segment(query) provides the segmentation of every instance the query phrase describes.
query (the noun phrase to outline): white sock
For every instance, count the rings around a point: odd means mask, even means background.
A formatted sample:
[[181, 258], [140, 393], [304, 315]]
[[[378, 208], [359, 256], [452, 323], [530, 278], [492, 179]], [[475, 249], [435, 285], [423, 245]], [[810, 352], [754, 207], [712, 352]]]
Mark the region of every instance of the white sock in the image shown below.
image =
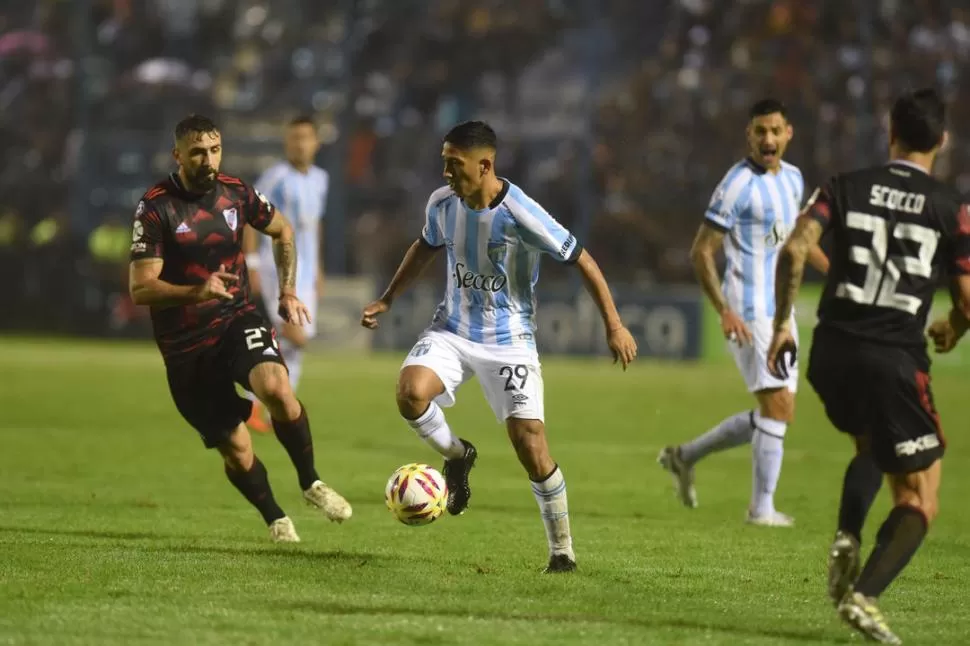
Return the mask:
[[451, 430], [440, 407], [432, 401], [427, 410], [417, 420], [407, 420], [408, 423], [426, 443], [447, 459], [462, 458], [465, 451], [465, 446], [461, 441]]
[[540, 482], [531, 481], [531, 487], [539, 507], [542, 519], [545, 527], [550, 554], [566, 554], [575, 561], [569, 524], [566, 485], [561, 471], [557, 465], [551, 474]]
[[293, 391], [296, 392], [302, 372], [303, 354], [303, 349], [295, 346], [284, 340], [280, 344], [281, 353], [289, 372], [289, 380]]
[[780, 475], [783, 456], [783, 439], [788, 425], [784, 422], [762, 417], [757, 411], [754, 418], [756, 428], [752, 441], [753, 473], [753, 484], [751, 510], [754, 516], [760, 517], [774, 513], [775, 509], [773, 499]]
[[750, 442], [754, 431], [753, 411], [746, 411], [724, 419], [717, 426], [691, 441], [680, 446], [680, 454], [682, 459], [690, 465], [711, 453], [724, 450]]

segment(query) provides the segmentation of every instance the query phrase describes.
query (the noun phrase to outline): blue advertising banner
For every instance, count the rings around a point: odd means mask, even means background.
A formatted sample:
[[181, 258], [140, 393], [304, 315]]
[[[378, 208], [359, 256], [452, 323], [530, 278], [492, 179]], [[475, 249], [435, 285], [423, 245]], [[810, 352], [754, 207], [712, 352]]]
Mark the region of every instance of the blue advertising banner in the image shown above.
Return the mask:
[[[614, 287], [614, 297], [623, 320], [637, 340], [641, 356], [678, 360], [700, 359], [702, 334], [700, 293], [694, 288], [671, 289], [622, 285]], [[584, 290], [577, 293], [573, 288], [551, 286], [539, 291], [537, 318], [537, 340], [540, 351], [545, 354], [584, 355], [607, 353], [604, 328], [596, 306]], [[391, 312], [381, 318], [381, 326], [374, 339], [373, 349], [408, 350], [428, 324], [441, 297], [440, 288], [422, 284], [396, 301]]]

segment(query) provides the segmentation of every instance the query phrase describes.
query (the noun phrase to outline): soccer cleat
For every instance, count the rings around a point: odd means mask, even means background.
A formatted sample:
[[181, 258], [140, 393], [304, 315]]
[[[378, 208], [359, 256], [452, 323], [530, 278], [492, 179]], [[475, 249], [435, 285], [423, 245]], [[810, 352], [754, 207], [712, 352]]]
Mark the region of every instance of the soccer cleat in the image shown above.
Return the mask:
[[838, 613], [842, 620], [861, 633], [869, 640], [887, 644], [902, 645], [902, 640], [890, 630], [885, 619], [875, 603], [875, 599], [869, 598], [858, 592], [851, 592], [838, 604]]
[[461, 441], [465, 448], [464, 454], [461, 458], [449, 459], [445, 461], [442, 471], [448, 488], [447, 509], [451, 515], [459, 515], [463, 513], [468, 505], [471, 494], [468, 478], [469, 472], [473, 467], [477, 458], [477, 450], [471, 443], [462, 439]]
[[766, 515], [756, 516], [749, 510], [746, 518], [746, 522], [751, 525], [767, 527], [776, 527], [789, 528], [794, 526], [795, 522], [794, 518], [778, 511], [774, 511]]
[[252, 405], [251, 413], [250, 417], [246, 420], [246, 425], [250, 430], [262, 433], [268, 433], [273, 431], [271, 426], [264, 417], [265, 410], [260, 402], [254, 401]]
[[321, 481], [317, 480], [303, 494], [304, 498], [309, 505], [320, 510], [331, 520], [340, 523], [352, 517], [352, 508], [348, 501], [333, 489]]
[[270, 535], [273, 542], [280, 543], [295, 543], [300, 542], [300, 538], [297, 534], [293, 523], [291, 519], [287, 517], [283, 517], [272, 522], [269, 526]]
[[694, 485], [694, 471], [693, 466], [686, 463], [681, 457], [679, 447], [667, 446], [658, 454], [657, 462], [672, 475], [677, 495], [683, 504], [690, 509], [698, 506], [697, 497]]
[[860, 573], [859, 543], [855, 538], [840, 530], [836, 534], [829, 551], [828, 562], [828, 593], [836, 608], [846, 596]]
[[550, 556], [549, 563], [543, 572], [547, 574], [563, 573], [575, 571], [577, 568], [576, 561], [572, 558], [570, 554], [564, 553], [558, 553]]

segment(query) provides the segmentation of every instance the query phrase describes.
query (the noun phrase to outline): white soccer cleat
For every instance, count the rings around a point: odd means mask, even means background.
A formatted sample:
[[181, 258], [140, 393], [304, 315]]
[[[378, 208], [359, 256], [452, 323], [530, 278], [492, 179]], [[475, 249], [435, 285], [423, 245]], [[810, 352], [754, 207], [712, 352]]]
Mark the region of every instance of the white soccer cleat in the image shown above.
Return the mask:
[[795, 526], [795, 519], [789, 515], [776, 511], [760, 516], [756, 516], [749, 510], [747, 514], [746, 522], [751, 525], [767, 527], [776, 527], [789, 528]]
[[657, 458], [658, 464], [672, 475], [677, 496], [686, 507], [695, 509], [698, 505], [696, 491], [694, 485], [694, 470], [692, 465], [688, 465], [681, 457], [679, 447], [668, 446], [661, 450]]
[[855, 538], [844, 532], [838, 531], [830, 548], [828, 558], [828, 593], [836, 607], [846, 597], [859, 575], [860, 567], [859, 545]]
[[320, 510], [331, 520], [340, 523], [352, 517], [352, 508], [348, 501], [334, 490], [318, 479], [311, 487], [302, 493], [308, 504]]
[[300, 538], [296, 532], [295, 527], [291, 519], [287, 517], [283, 517], [272, 522], [269, 526], [270, 535], [273, 542], [280, 543], [296, 543], [300, 542]]

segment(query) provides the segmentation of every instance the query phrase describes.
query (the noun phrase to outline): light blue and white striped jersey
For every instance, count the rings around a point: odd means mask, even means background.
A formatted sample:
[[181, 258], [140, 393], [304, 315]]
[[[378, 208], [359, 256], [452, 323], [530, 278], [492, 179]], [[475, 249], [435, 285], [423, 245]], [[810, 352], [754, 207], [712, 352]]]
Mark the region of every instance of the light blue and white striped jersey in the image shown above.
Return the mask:
[[726, 262], [722, 291], [729, 306], [746, 321], [775, 316], [775, 270], [778, 252], [794, 227], [804, 192], [804, 181], [800, 170], [795, 166], [783, 161], [777, 175], [768, 171], [746, 158], [731, 167], [715, 191], [705, 214], [708, 223], [725, 232], [724, 247]]
[[582, 250], [574, 236], [517, 186], [503, 179], [505, 189], [487, 208], [477, 211], [470, 208], [447, 186], [433, 192], [427, 204], [423, 240], [432, 247], [447, 247], [448, 276], [445, 296], [434, 316], [432, 327], [449, 331], [473, 342], [490, 344], [535, 346], [536, 285], [538, 278], [541, 253], [546, 253], [562, 262], [574, 262]]
[[[329, 174], [324, 170], [314, 165], [304, 174], [286, 162], [279, 162], [266, 170], [256, 182], [255, 188], [265, 195], [293, 224], [298, 261], [296, 286], [298, 298], [305, 301], [315, 296], [315, 284], [320, 252], [320, 223], [324, 216], [329, 186]], [[260, 235], [260, 271], [263, 275], [263, 285], [272, 285], [277, 283], [275, 263], [273, 258], [271, 238]]]

